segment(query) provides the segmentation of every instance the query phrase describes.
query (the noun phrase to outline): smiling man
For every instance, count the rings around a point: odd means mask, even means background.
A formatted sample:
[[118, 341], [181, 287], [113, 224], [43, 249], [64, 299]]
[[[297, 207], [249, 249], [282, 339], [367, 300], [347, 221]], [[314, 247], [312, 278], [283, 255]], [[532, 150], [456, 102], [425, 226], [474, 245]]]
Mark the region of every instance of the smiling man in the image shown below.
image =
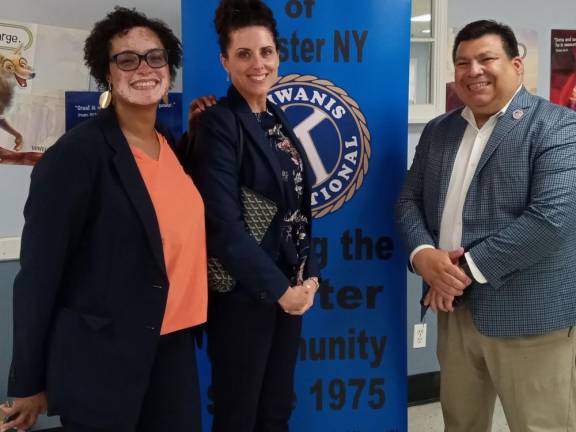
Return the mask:
[[528, 93], [522, 84], [523, 66], [515, 36], [509, 27], [496, 22], [482, 20], [466, 25], [456, 37], [453, 53], [456, 92], [466, 106], [432, 120], [423, 131], [412, 166], [397, 204], [397, 221], [409, 250], [411, 269], [423, 277], [427, 290], [422, 303], [438, 312], [438, 355], [441, 371], [441, 401], [446, 432], [486, 432], [491, 430], [492, 416], [496, 396], [501, 399], [511, 431], [576, 431], [576, 209], [576, 113]]

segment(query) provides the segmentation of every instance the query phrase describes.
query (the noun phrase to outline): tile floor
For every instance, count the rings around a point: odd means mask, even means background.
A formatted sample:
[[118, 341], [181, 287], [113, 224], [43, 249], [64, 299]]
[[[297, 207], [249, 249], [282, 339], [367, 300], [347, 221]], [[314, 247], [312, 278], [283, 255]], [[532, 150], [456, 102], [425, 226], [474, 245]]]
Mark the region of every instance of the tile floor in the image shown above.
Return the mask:
[[[443, 423], [441, 413], [441, 409], [439, 403], [433, 403], [408, 408], [408, 432], [444, 432]], [[509, 432], [507, 425], [500, 403], [497, 401], [494, 417], [492, 432]], [[53, 427], [60, 423], [54, 417], [48, 418], [44, 418], [43, 427], [39, 428], [46, 432], [56, 432], [61, 429], [44, 429], [49, 426]], [[33, 428], [35, 431], [37, 428]]]
[[[410, 407], [408, 411], [408, 432], [443, 432], [444, 429], [440, 405], [439, 403], [431, 403], [433, 404], [422, 405], [414, 407]], [[510, 432], [501, 406], [499, 402], [497, 403], [494, 415], [492, 432]]]

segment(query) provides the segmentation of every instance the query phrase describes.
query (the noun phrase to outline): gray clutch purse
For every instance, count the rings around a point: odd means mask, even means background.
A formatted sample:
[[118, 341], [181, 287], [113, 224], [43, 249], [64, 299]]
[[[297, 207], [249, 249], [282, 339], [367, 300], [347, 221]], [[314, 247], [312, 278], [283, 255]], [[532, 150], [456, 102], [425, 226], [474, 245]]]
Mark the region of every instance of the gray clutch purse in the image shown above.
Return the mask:
[[[256, 192], [242, 185], [241, 190], [241, 200], [244, 220], [248, 231], [256, 240], [260, 244], [278, 210], [276, 203]], [[208, 286], [210, 290], [222, 293], [229, 292], [233, 289], [235, 282], [233, 278], [224, 268], [217, 258], [208, 257]]]

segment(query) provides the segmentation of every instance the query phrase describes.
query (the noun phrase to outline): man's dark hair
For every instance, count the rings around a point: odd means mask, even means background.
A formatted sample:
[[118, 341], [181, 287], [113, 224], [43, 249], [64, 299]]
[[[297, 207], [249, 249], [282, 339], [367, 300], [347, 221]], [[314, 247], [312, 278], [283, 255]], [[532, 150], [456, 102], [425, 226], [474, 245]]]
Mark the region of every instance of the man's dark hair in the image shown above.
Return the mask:
[[221, 0], [215, 14], [214, 23], [217, 34], [221, 53], [225, 56], [228, 47], [230, 43], [230, 33], [241, 28], [252, 26], [262, 26], [268, 29], [272, 35], [276, 48], [278, 47], [278, 34], [276, 21], [271, 10], [265, 3], [260, 0]]
[[489, 34], [492, 34], [500, 36], [504, 50], [510, 59], [519, 56], [518, 42], [511, 28], [504, 24], [491, 20], [480, 20], [468, 24], [459, 31], [455, 39], [452, 54], [453, 61], [455, 61], [457, 49], [461, 42], [477, 39]]
[[174, 82], [176, 69], [181, 66], [182, 52], [181, 42], [164, 22], [154, 19], [150, 19], [143, 14], [135, 10], [117, 6], [102, 20], [97, 22], [85, 42], [84, 49], [84, 60], [91, 74], [102, 88], [106, 88], [108, 84], [106, 79], [109, 71], [111, 40], [118, 35], [124, 35], [131, 29], [135, 27], [144, 27], [149, 29], [157, 35], [168, 54], [168, 62], [171, 82]]

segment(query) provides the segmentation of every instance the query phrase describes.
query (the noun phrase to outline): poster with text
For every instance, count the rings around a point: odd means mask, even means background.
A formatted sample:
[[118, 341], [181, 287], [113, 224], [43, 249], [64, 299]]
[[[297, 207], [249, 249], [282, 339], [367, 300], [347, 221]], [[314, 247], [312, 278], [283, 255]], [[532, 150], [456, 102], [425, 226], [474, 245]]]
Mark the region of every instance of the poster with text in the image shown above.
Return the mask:
[[[296, 374], [295, 408], [291, 420], [291, 430], [299, 432], [403, 432], [407, 429], [406, 352], [406, 259], [394, 226], [393, 206], [405, 175], [408, 103], [410, 0], [378, 0], [351, 2], [288, 0], [267, 0], [278, 21], [280, 66], [278, 79], [267, 98], [285, 111], [311, 162], [314, 178], [312, 195], [314, 250], [318, 254], [324, 279], [314, 306], [304, 317]], [[219, 60], [219, 49], [212, 21], [218, 0], [194, 1], [182, 0], [183, 40], [186, 51], [184, 67], [184, 107], [196, 96], [208, 94], [225, 95], [229, 84]], [[201, 361], [204, 431], [210, 430], [209, 367], [204, 357]]]
[[576, 30], [551, 30], [551, 71], [550, 94], [550, 101], [557, 104], [576, 110]]
[[89, 73], [83, 62], [83, 45], [88, 32], [81, 30], [9, 21], [0, 19], [0, 164], [9, 164], [32, 165], [41, 157], [42, 153], [56, 141], [64, 132], [64, 90], [88, 90], [90, 86]]
[[[68, 131], [80, 123], [96, 116], [100, 110], [98, 103], [101, 92], [65, 91], [65, 130]], [[182, 93], [171, 93], [168, 94], [168, 100], [159, 104], [157, 112], [157, 121], [170, 131], [173, 139], [178, 140], [183, 133], [182, 104]]]

